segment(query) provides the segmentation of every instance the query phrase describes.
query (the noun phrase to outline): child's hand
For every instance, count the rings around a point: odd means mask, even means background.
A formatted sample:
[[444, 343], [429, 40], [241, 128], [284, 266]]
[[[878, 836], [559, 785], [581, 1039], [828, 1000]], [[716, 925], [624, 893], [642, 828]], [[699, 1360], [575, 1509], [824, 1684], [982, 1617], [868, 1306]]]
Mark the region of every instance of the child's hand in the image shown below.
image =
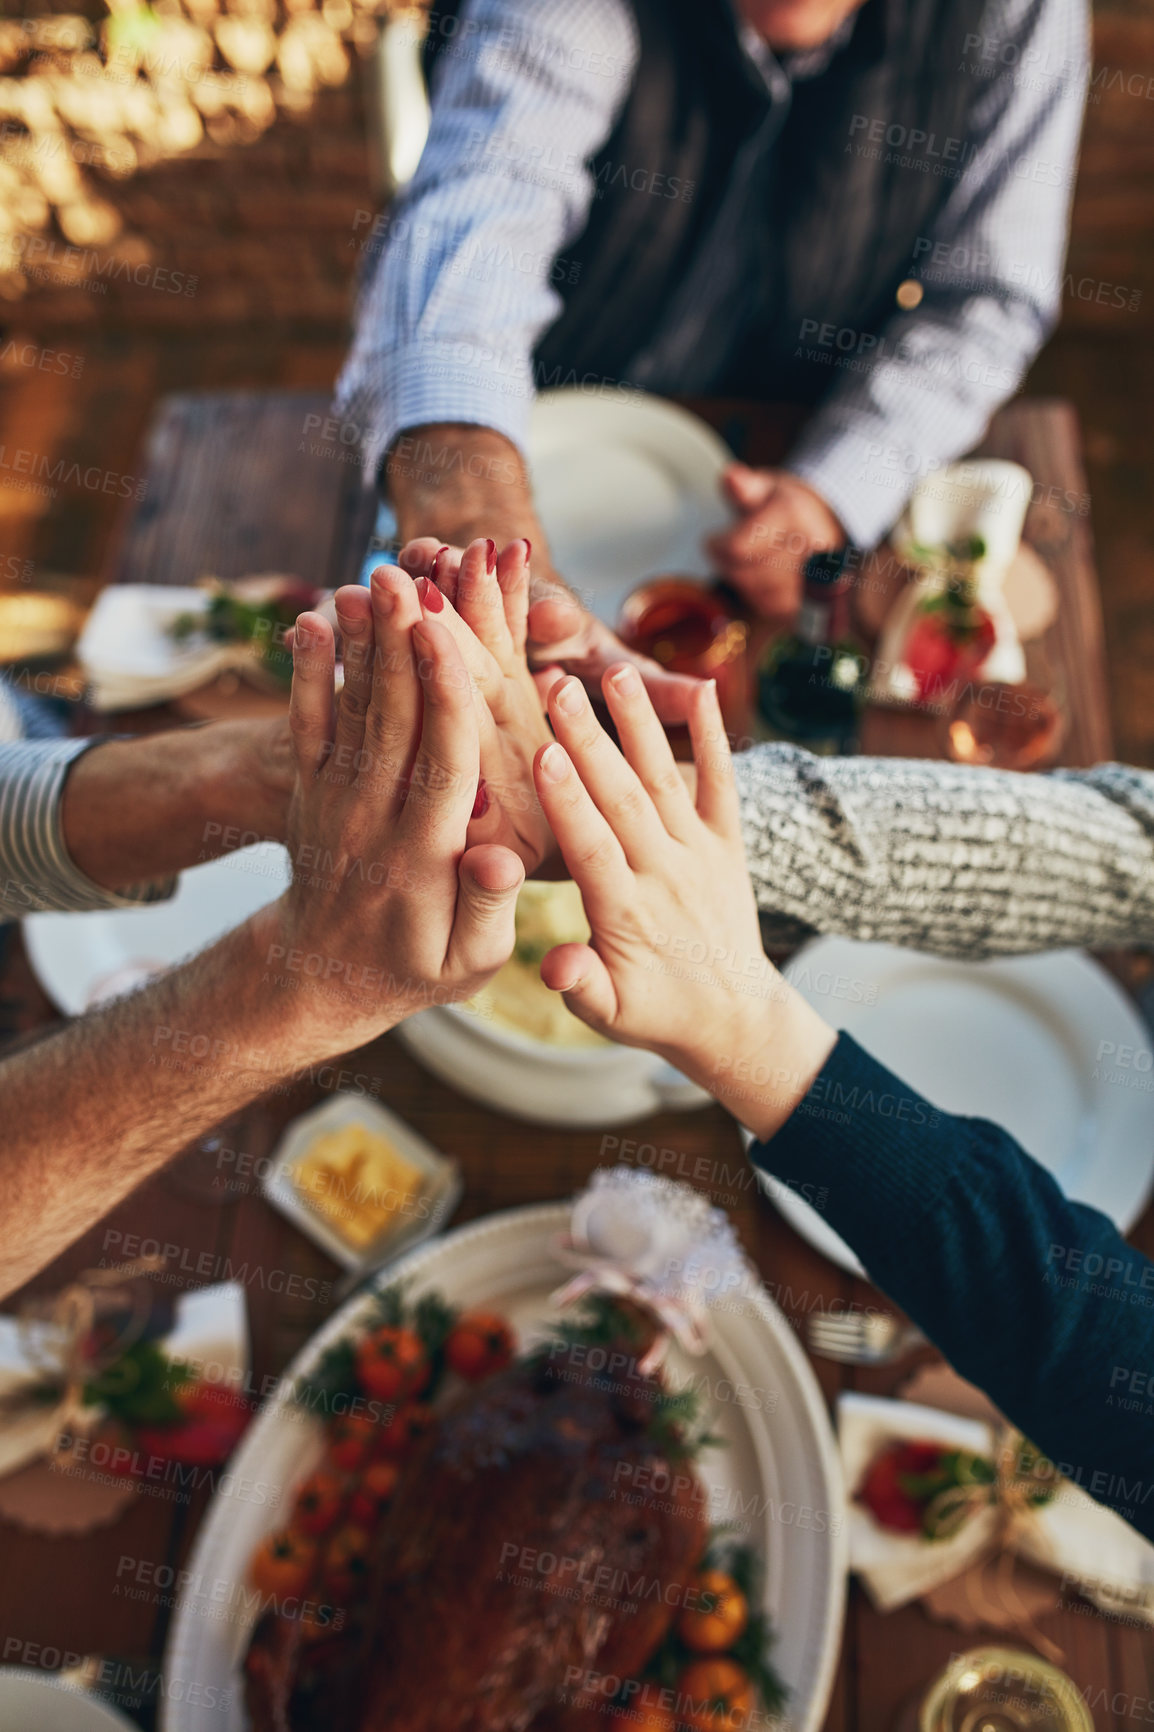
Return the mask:
[[695, 690], [688, 716], [697, 774], [696, 802], [684, 782], [636, 669], [624, 664], [608, 671], [602, 688], [625, 755], [599, 726], [580, 681], [570, 676], [552, 688], [548, 709], [557, 741], [542, 748], [533, 765], [538, 796], [584, 902], [593, 941], [556, 947], [542, 961], [542, 978], [584, 1022], [614, 1040], [655, 1050], [709, 1090], [760, 1137], [772, 1135], [801, 1101], [832, 1048], [835, 1034], [775, 971], [762, 949], [756, 907], [744, 860], [730, 753], [712, 681]]

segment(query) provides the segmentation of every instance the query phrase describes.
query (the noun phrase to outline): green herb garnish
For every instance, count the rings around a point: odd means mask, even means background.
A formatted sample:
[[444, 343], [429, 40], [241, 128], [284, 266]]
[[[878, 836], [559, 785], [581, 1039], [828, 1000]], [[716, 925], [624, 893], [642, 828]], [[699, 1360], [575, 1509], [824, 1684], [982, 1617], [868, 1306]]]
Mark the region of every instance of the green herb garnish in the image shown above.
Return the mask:
[[194, 1379], [192, 1371], [180, 1361], [173, 1360], [154, 1342], [141, 1340], [85, 1384], [82, 1397], [85, 1404], [102, 1406], [125, 1426], [152, 1426], [176, 1423], [184, 1417], [176, 1392]]

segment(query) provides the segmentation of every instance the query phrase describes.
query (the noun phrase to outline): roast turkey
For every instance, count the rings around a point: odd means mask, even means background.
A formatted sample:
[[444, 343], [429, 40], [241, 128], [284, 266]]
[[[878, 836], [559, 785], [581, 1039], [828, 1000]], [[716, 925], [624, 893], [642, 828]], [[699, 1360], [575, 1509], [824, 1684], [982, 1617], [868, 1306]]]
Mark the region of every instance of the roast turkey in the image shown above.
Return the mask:
[[[356, 1657], [338, 1643], [305, 1650], [281, 1621], [265, 1619], [254, 1639], [247, 1665], [249, 1711], [255, 1732], [425, 1732], [575, 1732], [580, 1725], [605, 1725], [603, 1708], [590, 1722], [586, 1675], [637, 1677], [668, 1631], [708, 1539], [704, 1492], [661, 1419], [663, 1384], [637, 1367], [637, 1345], [618, 1342], [601, 1356], [558, 1346], [521, 1361], [449, 1403], [410, 1459], [379, 1537], [373, 1590]], [[613, 1372], [589, 1370], [589, 1359]]]

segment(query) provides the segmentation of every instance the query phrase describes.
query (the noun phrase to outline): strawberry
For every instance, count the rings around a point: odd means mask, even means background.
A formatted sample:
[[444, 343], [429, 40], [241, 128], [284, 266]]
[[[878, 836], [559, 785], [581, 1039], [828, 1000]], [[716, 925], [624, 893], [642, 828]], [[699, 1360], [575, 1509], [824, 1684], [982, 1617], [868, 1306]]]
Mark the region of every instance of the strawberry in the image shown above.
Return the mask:
[[902, 1481], [913, 1475], [920, 1476], [933, 1473], [940, 1465], [947, 1451], [935, 1444], [915, 1441], [896, 1443], [879, 1454], [871, 1464], [857, 1495], [881, 1526], [900, 1532], [920, 1533], [923, 1525], [923, 1500], [913, 1497]]
[[183, 1417], [171, 1424], [135, 1428], [135, 1442], [142, 1453], [191, 1465], [214, 1466], [224, 1461], [231, 1454], [248, 1423], [252, 1410], [250, 1403], [237, 1393], [219, 1384], [196, 1381], [179, 1390], [176, 1398]]
[[914, 676], [917, 702], [924, 704], [943, 701], [951, 686], [958, 686], [975, 676], [994, 646], [996, 632], [991, 616], [975, 599], [972, 583], [957, 582], [919, 604], [903, 649], [903, 660]]

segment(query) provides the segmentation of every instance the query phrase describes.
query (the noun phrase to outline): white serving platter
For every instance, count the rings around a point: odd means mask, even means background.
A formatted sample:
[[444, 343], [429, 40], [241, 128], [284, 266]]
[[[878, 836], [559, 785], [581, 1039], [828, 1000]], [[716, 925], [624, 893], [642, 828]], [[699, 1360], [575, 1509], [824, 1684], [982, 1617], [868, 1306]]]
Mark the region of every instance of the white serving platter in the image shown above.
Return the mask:
[[[729, 1446], [707, 1453], [701, 1464], [713, 1521], [733, 1521], [766, 1560], [765, 1604], [777, 1632], [774, 1660], [790, 1691], [789, 1732], [818, 1732], [824, 1717], [841, 1640], [846, 1576], [846, 1508], [838, 1456], [826, 1408], [815, 1377], [787, 1321], [759, 1285], [714, 1311], [714, 1346], [701, 1360], [672, 1353], [669, 1367], [674, 1378], [710, 1379], [712, 1428]], [[229, 1484], [264, 1489], [261, 1499], [219, 1495], [206, 1516], [186, 1565], [187, 1581], [173, 1618], [165, 1660], [165, 1676], [193, 1677], [213, 1687], [214, 1708], [164, 1696], [162, 1732], [244, 1732], [242, 1664], [257, 1610], [245, 1601], [249, 1561], [263, 1537], [283, 1524], [294, 1490], [321, 1455], [321, 1427], [291, 1403], [292, 1382], [310, 1372], [327, 1346], [368, 1320], [375, 1288], [405, 1276], [415, 1294], [433, 1288], [455, 1303], [497, 1309], [510, 1319], [522, 1342], [543, 1331], [550, 1315], [549, 1295], [571, 1272], [556, 1259], [555, 1242], [570, 1220], [568, 1203], [495, 1214], [416, 1249], [333, 1316], [299, 1355], [229, 1464]], [[230, 1712], [222, 1716], [216, 1691], [229, 1691]]]

